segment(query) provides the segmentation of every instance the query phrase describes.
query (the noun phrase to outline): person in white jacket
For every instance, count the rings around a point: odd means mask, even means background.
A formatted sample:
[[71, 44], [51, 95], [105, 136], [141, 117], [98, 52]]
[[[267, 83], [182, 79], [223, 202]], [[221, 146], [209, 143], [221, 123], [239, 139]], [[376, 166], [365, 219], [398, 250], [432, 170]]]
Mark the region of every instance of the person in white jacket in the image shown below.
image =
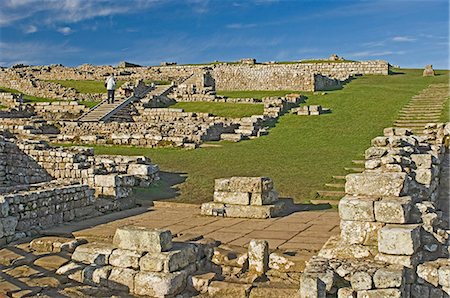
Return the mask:
[[114, 102], [114, 97], [116, 81], [115, 80], [114, 75], [112, 75], [108, 77], [105, 82], [105, 87], [106, 85], [108, 95], [107, 100], [108, 104]]

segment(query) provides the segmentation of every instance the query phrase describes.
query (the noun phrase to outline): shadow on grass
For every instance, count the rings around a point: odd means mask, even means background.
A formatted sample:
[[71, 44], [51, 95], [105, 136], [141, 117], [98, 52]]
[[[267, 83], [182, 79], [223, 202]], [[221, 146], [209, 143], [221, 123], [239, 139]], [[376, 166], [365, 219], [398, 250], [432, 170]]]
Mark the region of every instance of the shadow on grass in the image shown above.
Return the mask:
[[390, 75], [402, 75], [406, 74], [404, 72], [389, 70], [388, 73]]
[[180, 196], [180, 189], [176, 186], [185, 182], [187, 178], [187, 173], [175, 173], [160, 171], [159, 176], [160, 176], [160, 180], [152, 186], [147, 188], [135, 188], [133, 195], [138, 202], [147, 204], [153, 201], [158, 200], [166, 200], [173, 199]]

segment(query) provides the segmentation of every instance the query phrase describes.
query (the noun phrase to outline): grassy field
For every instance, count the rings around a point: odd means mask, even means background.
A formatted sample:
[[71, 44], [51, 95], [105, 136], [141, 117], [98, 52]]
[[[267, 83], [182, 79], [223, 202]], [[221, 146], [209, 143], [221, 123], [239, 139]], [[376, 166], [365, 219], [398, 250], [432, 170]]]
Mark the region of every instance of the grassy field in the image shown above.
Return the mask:
[[[213, 178], [236, 176], [268, 176], [274, 179], [275, 185], [282, 197], [290, 197], [300, 202], [313, 198], [316, 190], [321, 189], [323, 184], [332, 180], [331, 175], [345, 175], [344, 167], [349, 165], [352, 159], [359, 158], [369, 145], [372, 138], [381, 134], [383, 129], [393, 124], [399, 111], [410, 99], [414, 95], [431, 83], [448, 81], [448, 72], [441, 72], [437, 77], [422, 77], [422, 70], [411, 70], [401, 69], [397, 74], [389, 76], [364, 76], [350, 82], [341, 90], [331, 91], [324, 95], [310, 95], [306, 104], [319, 104], [332, 110], [331, 114], [316, 116], [298, 116], [290, 114], [281, 117], [275, 127], [271, 129], [269, 135], [257, 139], [235, 143], [221, 142], [222, 147], [212, 147], [193, 150], [132, 148], [126, 147], [95, 147], [96, 154], [148, 155], [155, 163], [160, 165], [161, 170], [172, 174], [164, 174], [167, 179], [154, 189], [140, 192], [140, 197], [167, 198], [167, 190], [180, 194], [174, 199], [183, 202], [199, 203], [212, 200]], [[170, 189], [170, 184], [181, 182], [175, 188]]]
[[216, 94], [230, 98], [252, 98], [261, 99], [265, 97], [281, 97], [291, 93], [298, 93], [302, 94], [306, 93], [301, 91], [283, 90], [267, 91], [263, 90], [247, 91], [227, 91], [219, 90]]
[[183, 109], [187, 112], [191, 112], [210, 113], [217, 116], [235, 118], [247, 117], [253, 115], [262, 115], [264, 110], [263, 104], [249, 104], [241, 103], [237, 104], [233, 103], [206, 102], [179, 102], [169, 107], [172, 108], [178, 108]]

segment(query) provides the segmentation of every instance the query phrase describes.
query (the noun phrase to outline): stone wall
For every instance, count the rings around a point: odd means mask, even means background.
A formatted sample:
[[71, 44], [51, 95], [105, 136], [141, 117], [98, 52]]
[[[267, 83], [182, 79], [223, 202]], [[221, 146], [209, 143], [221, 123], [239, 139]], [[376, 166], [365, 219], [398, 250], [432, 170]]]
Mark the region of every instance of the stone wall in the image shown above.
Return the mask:
[[[439, 209], [441, 204], [449, 205], [449, 196], [440, 196], [440, 185], [442, 165], [448, 166], [445, 144], [450, 136], [450, 122], [445, 125], [428, 125], [424, 136], [416, 136], [406, 129], [391, 128], [385, 129], [383, 136], [372, 139], [372, 145], [365, 153], [366, 158], [365, 169], [363, 173], [347, 175], [345, 187], [346, 195], [339, 203], [339, 209], [341, 233], [339, 237], [332, 237], [324, 246], [317, 257], [312, 258], [307, 265], [300, 284], [300, 297], [324, 297], [328, 294], [338, 294], [338, 297], [414, 297], [448, 297], [450, 290], [447, 282], [438, 282], [435, 277], [442, 273], [440, 267], [449, 266], [449, 231], [448, 215]], [[442, 269], [443, 276], [449, 272]]]
[[38, 102], [30, 104], [36, 114], [43, 117], [45, 119], [50, 120], [71, 119], [75, 119], [81, 116], [81, 115], [89, 110], [89, 108], [74, 101], [68, 102]]

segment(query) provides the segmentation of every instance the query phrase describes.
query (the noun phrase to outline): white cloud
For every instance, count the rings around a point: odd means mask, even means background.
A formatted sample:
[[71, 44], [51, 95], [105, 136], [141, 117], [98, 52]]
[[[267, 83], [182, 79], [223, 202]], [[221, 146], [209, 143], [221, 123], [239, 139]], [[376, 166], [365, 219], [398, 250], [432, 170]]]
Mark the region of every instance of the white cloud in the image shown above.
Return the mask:
[[411, 42], [416, 40], [416, 38], [414, 38], [406, 36], [396, 36], [392, 38], [392, 41], [397, 42]]
[[30, 26], [26, 26], [23, 31], [25, 32], [23, 33], [30, 34], [34, 33], [38, 31], [38, 28], [37, 27], [33, 25], [28, 25]]
[[135, 12], [140, 12], [144, 9], [150, 7], [158, 2], [163, 0], [135, 0], [128, 2], [119, 1], [99, 0], [92, 1], [84, 0], [42, 0], [38, 1], [34, 0], [3, 0], [2, 7], [0, 11], [0, 26], [9, 26], [20, 20], [25, 20], [38, 14], [45, 13], [45, 22], [47, 25], [61, 23], [73, 23], [98, 17], [103, 17], [121, 14], [125, 14]]
[[252, 28], [257, 26], [257, 24], [252, 24], [254, 23], [249, 24], [237, 23], [234, 23], [226, 25], [226, 28], [233, 29], [241, 29]]
[[73, 31], [70, 27], [65, 26], [67, 27], [61, 27], [57, 29], [58, 32], [64, 35], [69, 35], [74, 32]]
[[398, 55], [402, 55], [406, 53], [403, 51], [395, 51], [387, 50], [385, 51], [363, 51], [346, 54], [345, 56], [358, 57], [376, 57], [383, 56]]

